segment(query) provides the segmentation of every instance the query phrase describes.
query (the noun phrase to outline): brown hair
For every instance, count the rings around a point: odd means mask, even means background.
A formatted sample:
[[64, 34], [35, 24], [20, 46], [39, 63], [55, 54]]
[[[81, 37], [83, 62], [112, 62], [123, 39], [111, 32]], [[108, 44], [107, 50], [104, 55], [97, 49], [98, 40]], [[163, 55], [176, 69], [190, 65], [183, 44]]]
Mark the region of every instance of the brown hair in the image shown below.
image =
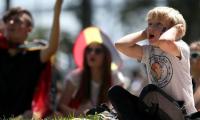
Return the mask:
[[[100, 87], [100, 91], [98, 99], [98, 104], [102, 103], [107, 102], [108, 98], [107, 97], [107, 92], [108, 90], [111, 86], [112, 73], [111, 68], [111, 60], [112, 62], [111, 54], [108, 48], [103, 44], [95, 42], [95, 44], [97, 44], [103, 48], [104, 57], [103, 60], [102, 75], [102, 83]], [[84, 102], [91, 98], [91, 69], [88, 64], [87, 61], [86, 57], [87, 53], [87, 49], [89, 49], [90, 45], [94, 43], [94, 42], [90, 44], [85, 48], [84, 53], [83, 68], [81, 78], [81, 82], [80, 87], [75, 98], [75, 99], [80, 101], [80, 103]]]
[[30, 12], [27, 10], [20, 7], [16, 7], [12, 8], [5, 13], [3, 17], [3, 19], [4, 23], [8, 22], [11, 18], [12, 16], [19, 15], [19, 16], [25, 14], [29, 16], [30, 18], [31, 19], [27, 19], [27, 25], [33, 27], [34, 26], [33, 19], [33, 18]]

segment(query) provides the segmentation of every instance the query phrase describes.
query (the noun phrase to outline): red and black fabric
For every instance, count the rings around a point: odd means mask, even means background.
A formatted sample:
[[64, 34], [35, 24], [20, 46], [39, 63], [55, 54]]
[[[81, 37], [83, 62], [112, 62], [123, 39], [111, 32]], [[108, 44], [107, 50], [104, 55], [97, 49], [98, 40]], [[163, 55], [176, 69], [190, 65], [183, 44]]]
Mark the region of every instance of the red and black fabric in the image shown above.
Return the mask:
[[[30, 110], [39, 118], [43, 118], [48, 114], [49, 114], [51, 110], [50, 99], [51, 77], [51, 65], [50, 61], [46, 63], [42, 63], [41, 64], [39, 55], [41, 49], [34, 49], [34, 51], [29, 51], [29, 49], [23, 49], [22, 52], [13, 57], [8, 54], [7, 50], [9, 47], [8, 43], [5, 37], [0, 33], [0, 65], [1, 63], [0, 72], [0, 82], [1, 86], [0, 91], [0, 97], [2, 97], [0, 100], [0, 117], [6, 117], [6, 118], [11, 116], [14, 117], [23, 114], [25, 111]], [[27, 56], [24, 59], [23, 56]], [[18, 64], [19, 60], [21, 62]], [[29, 75], [32, 74], [30, 78]], [[25, 68], [24, 70], [22, 69]], [[29, 78], [28, 80], [26, 79]]]
[[78, 109], [80, 105], [80, 101], [75, 99], [71, 99], [68, 105], [70, 107], [76, 109]]
[[4, 37], [2, 33], [0, 33], [0, 48], [5, 49], [9, 48], [8, 47], [7, 41], [5, 37]]
[[38, 118], [43, 118], [47, 116], [52, 113], [51, 103], [50, 98], [51, 100], [50, 96], [51, 86], [51, 64], [52, 63], [48, 62], [44, 70], [42, 71], [39, 82], [37, 86], [37, 88], [34, 95], [32, 103], [32, 110], [34, 115], [37, 115]]

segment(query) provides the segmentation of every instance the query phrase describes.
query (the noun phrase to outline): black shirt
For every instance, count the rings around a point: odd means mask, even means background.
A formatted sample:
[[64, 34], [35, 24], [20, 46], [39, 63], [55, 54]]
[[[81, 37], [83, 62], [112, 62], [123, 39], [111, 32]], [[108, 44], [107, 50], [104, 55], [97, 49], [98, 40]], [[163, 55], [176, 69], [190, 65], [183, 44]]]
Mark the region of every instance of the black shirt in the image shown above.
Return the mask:
[[31, 110], [31, 104], [33, 96], [37, 83], [39, 80], [40, 74], [43, 69], [45, 65], [45, 64], [41, 63], [40, 58], [40, 52], [39, 50], [33, 51], [25, 51], [25, 50], [20, 52], [14, 56], [11, 56], [8, 52], [8, 51], [4, 49], [0, 49], [0, 117], [4, 116], [5, 117], [16, 116], [22, 114], [27, 110]]

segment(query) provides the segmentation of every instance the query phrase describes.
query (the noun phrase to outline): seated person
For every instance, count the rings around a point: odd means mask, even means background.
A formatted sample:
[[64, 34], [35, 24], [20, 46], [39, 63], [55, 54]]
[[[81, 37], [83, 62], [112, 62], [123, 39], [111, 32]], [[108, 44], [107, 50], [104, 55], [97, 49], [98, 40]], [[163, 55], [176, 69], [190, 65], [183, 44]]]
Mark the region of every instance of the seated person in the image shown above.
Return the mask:
[[77, 116], [82, 114], [83, 115], [85, 111], [103, 103], [109, 103], [107, 96], [107, 92], [110, 87], [117, 84], [122, 86], [122, 82], [119, 80], [118, 73], [120, 72], [113, 72], [111, 69], [111, 65], [112, 59], [111, 54], [109, 50], [104, 44], [95, 42], [91, 42], [85, 49], [84, 53], [83, 68], [79, 68], [75, 70], [68, 74], [65, 80], [65, 87], [63, 91], [63, 93], [59, 101], [58, 106], [58, 111], [66, 115], [73, 115]]

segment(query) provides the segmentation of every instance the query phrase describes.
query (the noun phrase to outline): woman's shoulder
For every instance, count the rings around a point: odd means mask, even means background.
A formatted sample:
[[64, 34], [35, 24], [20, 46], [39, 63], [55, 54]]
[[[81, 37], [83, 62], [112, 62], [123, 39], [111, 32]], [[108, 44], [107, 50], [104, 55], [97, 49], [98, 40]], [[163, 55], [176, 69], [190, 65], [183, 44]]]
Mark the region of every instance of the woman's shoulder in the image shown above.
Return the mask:
[[79, 81], [81, 76], [82, 70], [83, 69], [77, 68], [73, 70], [68, 73], [65, 78], [65, 82], [68, 81], [72, 81], [70, 82], [75, 83]]
[[68, 75], [80, 75], [82, 71], [82, 69], [81, 68], [77, 68], [75, 69], [71, 71], [70, 71]]

